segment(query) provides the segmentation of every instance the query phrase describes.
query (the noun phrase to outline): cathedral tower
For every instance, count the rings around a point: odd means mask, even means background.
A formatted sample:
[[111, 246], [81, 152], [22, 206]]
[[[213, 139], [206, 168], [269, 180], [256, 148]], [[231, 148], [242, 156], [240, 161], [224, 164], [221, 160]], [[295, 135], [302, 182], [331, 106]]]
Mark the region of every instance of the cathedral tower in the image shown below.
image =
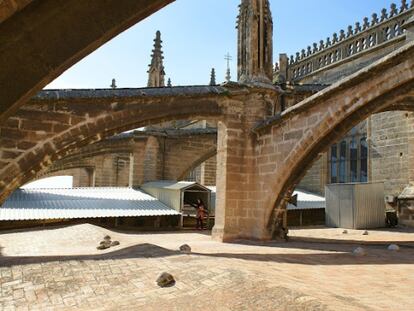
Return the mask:
[[237, 22], [238, 36], [238, 81], [242, 83], [256, 82], [271, 83], [273, 76], [273, 25], [269, 2], [268, 0], [242, 0], [240, 6], [240, 11]]
[[161, 49], [162, 47], [161, 35], [160, 31], [156, 31], [156, 37], [154, 40], [154, 48], [152, 51], [152, 58], [151, 63], [149, 66], [148, 75], [149, 73], [148, 82], [148, 87], [165, 87], [165, 73], [163, 63], [163, 53]]

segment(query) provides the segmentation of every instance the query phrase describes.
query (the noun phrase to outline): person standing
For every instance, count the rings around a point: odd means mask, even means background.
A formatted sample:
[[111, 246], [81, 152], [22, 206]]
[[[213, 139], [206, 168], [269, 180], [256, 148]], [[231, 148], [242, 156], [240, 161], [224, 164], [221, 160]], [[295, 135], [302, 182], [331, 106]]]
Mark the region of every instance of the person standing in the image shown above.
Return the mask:
[[196, 219], [196, 229], [199, 230], [203, 230], [204, 228], [204, 226], [203, 221], [206, 215], [206, 208], [202, 200], [200, 199], [197, 200], [197, 205], [196, 210], [197, 208]]

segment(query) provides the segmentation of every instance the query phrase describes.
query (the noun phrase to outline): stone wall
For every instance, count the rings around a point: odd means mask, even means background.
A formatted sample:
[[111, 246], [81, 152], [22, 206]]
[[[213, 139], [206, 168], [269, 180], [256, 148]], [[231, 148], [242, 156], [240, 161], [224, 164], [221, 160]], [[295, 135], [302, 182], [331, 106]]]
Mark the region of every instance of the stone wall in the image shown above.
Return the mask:
[[325, 186], [327, 183], [327, 178], [328, 170], [327, 166], [328, 164], [327, 153], [323, 153], [308, 171], [299, 184], [297, 188], [324, 196], [325, 192]]
[[217, 157], [215, 154], [214, 156], [205, 161], [201, 166], [201, 174], [200, 183], [206, 186], [214, 186], [216, 185], [216, 181], [217, 161]]
[[216, 135], [208, 135], [204, 136], [200, 135], [191, 135], [187, 136], [183, 136], [169, 137], [165, 140], [163, 152], [165, 158], [164, 163], [164, 170], [163, 179], [167, 179], [171, 180], [178, 179], [182, 179], [189, 174], [190, 170], [198, 166], [213, 155], [216, 154]]
[[155, 132], [149, 135], [142, 132], [138, 134], [121, 135], [83, 148], [78, 153], [57, 161], [52, 166], [49, 172], [38, 176], [38, 178], [54, 175], [60, 175], [68, 170], [73, 169], [72, 175], [76, 178], [80, 177], [79, 168], [86, 168], [91, 172], [92, 180], [89, 185], [112, 187], [122, 187], [131, 186], [138, 187], [145, 182], [162, 179], [180, 180], [185, 179], [186, 173], [198, 166], [198, 174], [195, 180], [201, 182], [201, 165], [204, 161], [209, 160], [205, 170], [209, 185], [215, 184], [215, 177], [216, 131], [212, 129], [197, 130], [183, 130], [169, 131], [169, 134]]
[[368, 133], [369, 134], [370, 150], [369, 164], [370, 170], [370, 180], [384, 182], [385, 190], [385, 194], [396, 195], [400, 193], [409, 182], [413, 180], [414, 176], [414, 113], [402, 111], [395, 111], [391, 112], [386, 112], [377, 114], [370, 117]]
[[95, 164], [95, 187], [129, 187], [129, 169], [130, 163], [129, 154], [110, 154], [108, 155], [103, 155], [95, 157], [93, 161]]
[[83, 168], [74, 168], [76, 169], [71, 169], [55, 172], [42, 177], [43, 180], [43, 178], [59, 176], [72, 176], [73, 178], [73, 187], [89, 187], [93, 186], [93, 179], [92, 181], [93, 176], [93, 172], [87, 169]]

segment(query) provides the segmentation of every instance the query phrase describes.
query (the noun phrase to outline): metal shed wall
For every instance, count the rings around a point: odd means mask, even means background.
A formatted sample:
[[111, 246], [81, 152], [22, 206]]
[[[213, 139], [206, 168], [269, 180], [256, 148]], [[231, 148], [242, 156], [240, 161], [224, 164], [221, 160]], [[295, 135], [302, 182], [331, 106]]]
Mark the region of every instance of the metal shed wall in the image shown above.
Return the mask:
[[216, 186], [208, 186], [207, 188], [211, 191], [210, 208], [210, 215], [215, 215], [216, 199]]
[[327, 185], [325, 190], [326, 198], [326, 225], [332, 227], [338, 227], [352, 229], [367, 229], [384, 227], [385, 223], [384, 183], [354, 183], [352, 184], [335, 184]]
[[142, 190], [156, 198], [163, 203], [168, 206], [179, 212], [181, 212], [181, 193], [182, 193], [181, 189], [169, 189], [153, 187], [147, 187], [143, 184], [142, 189]]

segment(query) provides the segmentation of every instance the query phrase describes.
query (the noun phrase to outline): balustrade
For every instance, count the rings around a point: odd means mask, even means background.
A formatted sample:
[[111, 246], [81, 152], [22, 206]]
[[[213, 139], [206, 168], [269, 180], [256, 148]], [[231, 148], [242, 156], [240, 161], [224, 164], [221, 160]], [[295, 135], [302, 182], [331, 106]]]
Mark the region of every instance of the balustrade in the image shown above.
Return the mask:
[[364, 18], [362, 24], [358, 22], [353, 26], [348, 26], [347, 31], [340, 30], [339, 35], [336, 33], [326, 39], [312, 45], [291, 56], [288, 62], [287, 80], [292, 81], [298, 80], [318, 70], [373, 48], [379, 45], [392, 40], [404, 34], [403, 25], [414, 13], [414, 0], [412, 0], [409, 5], [406, 0], [402, 0], [399, 8], [393, 2], [388, 12], [386, 8], [382, 9], [380, 18], [376, 13], [372, 14], [371, 20], [367, 17]]

